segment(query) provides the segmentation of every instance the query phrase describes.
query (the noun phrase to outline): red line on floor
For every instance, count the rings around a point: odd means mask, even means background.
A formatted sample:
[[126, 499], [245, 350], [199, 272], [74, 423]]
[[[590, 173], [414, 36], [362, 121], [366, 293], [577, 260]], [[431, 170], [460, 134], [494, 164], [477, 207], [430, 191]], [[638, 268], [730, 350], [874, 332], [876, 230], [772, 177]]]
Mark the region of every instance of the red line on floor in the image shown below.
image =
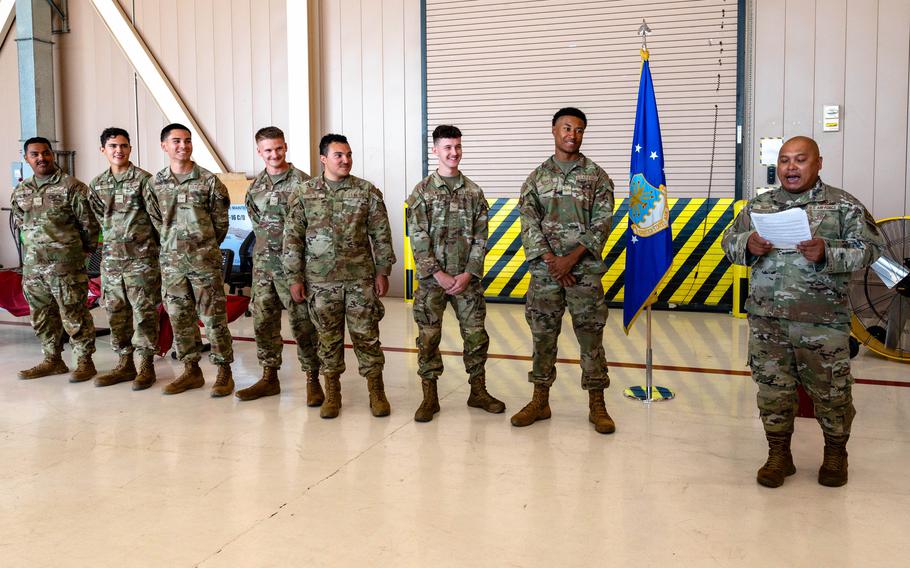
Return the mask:
[[[751, 372], [746, 370], [732, 370], [726, 369], [693, 367], [655, 364], [652, 368], [659, 371], [688, 372], [702, 374], [717, 374], [729, 376], [740, 376], [747, 377], [751, 376]], [[886, 380], [856, 378], [854, 383], [879, 386], [905, 387], [910, 388], [910, 382], [906, 382]], [[490, 353], [487, 358], [526, 361], [531, 361], [533, 357], [525, 355], [511, 355]], [[609, 366], [622, 368], [645, 369], [646, 365], [642, 363], [637, 363], [610, 361]], [[385, 352], [410, 353], [417, 353], [417, 348], [391, 347], [381, 347]], [[25, 326], [32, 326], [27, 322], [0, 321], [0, 325]], [[579, 359], [563, 358], [557, 358], [557, 363], [568, 364], [579, 364]], [[234, 341], [255, 342], [255, 338], [239, 336], [233, 336]], [[463, 352], [442, 350], [442, 355], [461, 356]], [[292, 340], [283, 340], [283, 344], [292, 345], [296, 343]], [[349, 343], [343, 346], [348, 349], [353, 348]]]
[[[729, 376], [751, 377], [751, 371], [745, 370], [736, 370], [653, 364], [652, 368], [659, 371], [688, 372], [702, 374], [717, 374]], [[857, 378], [854, 383], [882, 386], [905, 387], [910, 388], [910, 382], [906, 382], [872, 379], [865, 379]], [[533, 357], [525, 355], [514, 355], [489, 353], [487, 358], [526, 361], [531, 361]], [[637, 363], [609, 361], [609, 366], [622, 368], [645, 369], [646, 365], [642, 363]], [[393, 347], [385, 346], [381, 349], [386, 352], [407, 353], [417, 353], [417, 348]], [[557, 358], [557, 363], [568, 364], [579, 364], [579, 359], [563, 358]], [[441, 355], [462, 356], [462, 352], [457, 351], [441, 350]], [[234, 336], [234, 341], [255, 342], [255, 338]], [[295, 345], [294, 340], [283, 340], [284, 344]], [[352, 349], [352, 344], [344, 344], [345, 349]]]

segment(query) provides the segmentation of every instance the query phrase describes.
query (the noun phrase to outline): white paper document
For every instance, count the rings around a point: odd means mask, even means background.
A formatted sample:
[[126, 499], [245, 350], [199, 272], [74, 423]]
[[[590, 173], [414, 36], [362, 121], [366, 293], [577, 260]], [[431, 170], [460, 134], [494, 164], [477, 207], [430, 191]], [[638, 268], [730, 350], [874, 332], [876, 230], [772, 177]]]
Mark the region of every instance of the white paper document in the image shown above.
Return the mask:
[[751, 220], [760, 236], [769, 241], [777, 248], [794, 249], [798, 243], [812, 239], [807, 214], [803, 209], [794, 208], [776, 213], [751, 213]]

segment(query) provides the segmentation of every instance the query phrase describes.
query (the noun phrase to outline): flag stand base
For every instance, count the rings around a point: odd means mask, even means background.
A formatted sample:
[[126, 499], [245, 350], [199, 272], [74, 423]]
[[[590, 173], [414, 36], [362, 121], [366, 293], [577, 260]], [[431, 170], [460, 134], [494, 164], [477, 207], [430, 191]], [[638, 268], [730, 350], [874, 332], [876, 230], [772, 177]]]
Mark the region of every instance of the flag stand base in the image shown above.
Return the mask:
[[660, 386], [652, 386], [650, 399], [647, 395], [647, 386], [634, 385], [624, 389], [623, 394], [626, 398], [632, 399], [647, 403], [652, 402], [660, 402], [670, 400], [675, 398], [675, 393], [668, 388]]

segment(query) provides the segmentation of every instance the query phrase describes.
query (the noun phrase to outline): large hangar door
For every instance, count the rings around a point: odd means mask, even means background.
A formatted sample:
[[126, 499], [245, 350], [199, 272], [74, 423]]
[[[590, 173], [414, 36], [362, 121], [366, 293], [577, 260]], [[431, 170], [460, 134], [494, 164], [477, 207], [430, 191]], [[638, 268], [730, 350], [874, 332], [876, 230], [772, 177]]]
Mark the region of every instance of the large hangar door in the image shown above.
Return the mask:
[[426, 113], [428, 134], [437, 124], [452, 123], [463, 129], [465, 153], [462, 169], [483, 188], [488, 197], [516, 197], [527, 174], [553, 152], [549, 118], [561, 106], [578, 106], [590, 119], [582, 151], [606, 169], [616, 184], [618, 198], [627, 194], [630, 147], [640, 68], [638, 29], [644, 17], [653, 30], [648, 42], [662, 128], [669, 193], [671, 197], [707, 197], [714, 153], [712, 198], [735, 196], [737, 42], [737, 0], [595, 0], [591, 1], [535, 0], [426, 0]]

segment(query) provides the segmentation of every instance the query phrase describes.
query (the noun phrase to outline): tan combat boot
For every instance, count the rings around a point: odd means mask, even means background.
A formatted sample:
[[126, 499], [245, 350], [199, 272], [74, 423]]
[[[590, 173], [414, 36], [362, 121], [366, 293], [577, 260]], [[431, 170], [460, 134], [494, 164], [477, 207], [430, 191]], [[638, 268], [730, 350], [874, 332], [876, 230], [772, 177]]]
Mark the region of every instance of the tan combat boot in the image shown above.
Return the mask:
[[549, 385], [541, 384], [534, 384], [534, 390], [532, 400], [521, 410], [511, 417], [511, 422], [513, 426], [520, 427], [528, 426], [539, 420], [545, 420], [551, 418], [551, 411], [548, 402]]
[[184, 363], [184, 372], [176, 379], [164, 387], [163, 394], [179, 394], [191, 389], [201, 388], [205, 383], [204, 377], [197, 361]]
[[605, 408], [604, 393], [602, 389], [589, 390], [589, 421], [593, 424], [596, 431], [602, 434], [609, 434], [615, 432], [615, 424]]
[[97, 372], [91, 355], [85, 355], [77, 360], [77, 365], [71, 374], [69, 382], [74, 383], [84, 382], [95, 376]]
[[790, 445], [792, 433], [778, 433], [766, 432], [766, 436], [769, 446], [769, 454], [766, 463], [758, 470], [756, 479], [758, 483], [764, 486], [773, 488], [780, 487], [784, 482], [786, 477], [795, 474], [796, 470], [790, 449]]
[[125, 354], [120, 356], [118, 364], [115, 368], [108, 372], [97, 376], [94, 381], [95, 387], [103, 387], [134, 380], [136, 378], [137, 372], [134, 363], [132, 354]]
[[325, 395], [319, 381], [318, 372], [312, 371], [307, 373], [307, 380], [306, 384], [307, 394], [307, 406], [312, 407], [318, 407], [322, 405], [325, 400]]
[[485, 377], [479, 376], [469, 380], [471, 387], [467, 403], [468, 407], [480, 408], [490, 413], [502, 413], [506, 409], [505, 404], [488, 393], [485, 384]]
[[824, 433], [825, 442], [823, 463], [820, 468], [818, 474], [818, 483], [824, 486], [833, 487], [839, 487], [845, 485], [848, 480], [848, 455], [846, 449], [846, 445], [850, 435], [837, 436]]
[[342, 405], [342, 401], [340, 379], [338, 375], [331, 376], [327, 375], [325, 378], [326, 384], [325, 388], [326, 392], [326, 398], [320, 409], [320, 416], [325, 419], [329, 419], [336, 418], [339, 414], [340, 409]]
[[235, 385], [232, 376], [232, 372], [230, 364], [220, 364], [218, 367], [218, 371], [216, 380], [211, 390], [210, 395], [212, 397], [222, 397], [230, 395], [234, 390]]
[[60, 353], [54, 354], [45, 354], [45, 358], [42, 362], [31, 368], [24, 370], [18, 371], [18, 378], [23, 380], [34, 379], [54, 375], [63, 374], [69, 372], [69, 369], [63, 360]]
[[139, 371], [132, 385], [132, 390], [136, 391], [146, 389], [152, 386], [156, 381], [156, 374], [154, 366], [154, 355], [151, 353], [142, 353], [140, 360], [140, 364]]
[[433, 379], [422, 379], [421, 383], [423, 392], [423, 401], [415, 413], [414, 420], [418, 422], [428, 422], [432, 420], [435, 413], [440, 412], [437, 390], [437, 380]]
[[281, 391], [276, 367], [263, 367], [263, 371], [261, 379], [249, 387], [236, 391], [235, 396], [239, 399], [245, 401], [254, 400], [262, 397], [278, 395]]
[[383, 417], [390, 415], [390, 405], [384, 392], [384, 387], [382, 375], [376, 375], [367, 379], [371, 412], [374, 417]]

